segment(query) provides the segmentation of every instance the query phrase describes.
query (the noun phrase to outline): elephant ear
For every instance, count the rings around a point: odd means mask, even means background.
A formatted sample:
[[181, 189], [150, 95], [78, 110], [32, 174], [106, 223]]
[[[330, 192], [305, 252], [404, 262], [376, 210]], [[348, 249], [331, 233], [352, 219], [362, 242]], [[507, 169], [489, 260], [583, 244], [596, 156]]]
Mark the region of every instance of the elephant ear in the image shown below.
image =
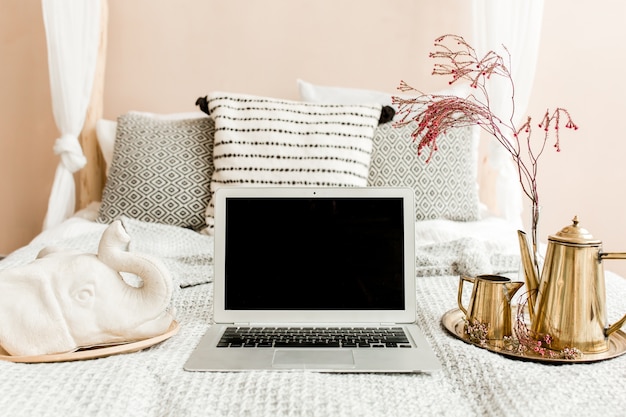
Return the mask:
[[68, 328], [53, 288], [53, 284], [49, 276], [49, 272], [40, 261], [36, 260], [27, 265], [10, 269], [3, 271], [0, 280], [1, 305], [0, 312], [0, 344], [10, 355], [19, 356], [28, 356], [69, 352], [77, 349], [77, 345]]

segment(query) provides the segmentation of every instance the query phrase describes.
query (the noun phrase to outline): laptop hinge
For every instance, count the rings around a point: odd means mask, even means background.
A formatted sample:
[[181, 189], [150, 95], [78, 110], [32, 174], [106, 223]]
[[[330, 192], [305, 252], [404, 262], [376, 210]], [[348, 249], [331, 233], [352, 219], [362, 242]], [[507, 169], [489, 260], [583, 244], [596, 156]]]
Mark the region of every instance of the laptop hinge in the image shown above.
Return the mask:
[[[295, 323], [278, 323], [285, 326], [318, 326], [320, 325], [325, 326], [338, 325], [336, 326], [354, 325], [354, 323]], [[272, 326], [277, 324], [277, 323], [263, 323], [243, 322], [235, 322], [230, 325], [238, 327], [262, 327], [268, 325]], [[384, 322], [378, 323], [373, 322], [369, 323], [359, 323], [360, 326], [375, 326], [386, 327], [397, 326], [400, 325], [396, 322], [390, 322], [386, 323]]]

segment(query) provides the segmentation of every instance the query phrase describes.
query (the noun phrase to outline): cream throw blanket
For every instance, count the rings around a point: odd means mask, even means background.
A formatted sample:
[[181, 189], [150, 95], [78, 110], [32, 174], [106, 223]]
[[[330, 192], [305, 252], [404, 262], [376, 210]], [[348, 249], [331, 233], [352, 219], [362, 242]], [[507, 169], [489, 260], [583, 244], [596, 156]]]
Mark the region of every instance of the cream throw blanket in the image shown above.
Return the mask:
[[[496, 239], [492, 230], [505, 224], [499, 220], [492, 219], [488, 221], [463, 223], [441, 220], [418, 222], [416, 237], [416, 276], [456, 275], [461, 274], [472, 275], [513, 272], [519, 269], [519, 258], [515, 231], [511, 229], [510, 234], [500, 232]], [[211, 282], [213, 274], [213, 236], [202, 234], [180, 227], [144, 222], [128, 218], [122, 218], [124, 226], [131, 238], [129, 250], [159, 257], [171, 271], [178, 286], [182, 288], [194, 285]], [[54, 240], [49, 243], [62, 248], [74, 249], [96, 253], [99, 239], [98, 232], [102, 233], [106, 226], [97, 224], [90, 225], [90, 232], [59, 240]], [[5, 268], [29, 258], [34, 259], [47, 242], [38, 242], [20, 250], [4, 261]], [[482, 238], [473, 236], [485, 232]]]
[[[459, 275], [424, 276], [417, 278], [417, 322], [443, 365], [442, 371], [431, 374], [324, 374], [301, 372], [192, 373], [183, 371], [183, 364], [211, 322], [212, 283], [198, 284], [198, 279], [208, 267], [197, 257], [211, 254], [210, 238], [193, 236], [183, 229], [162, 235], [165, 229], [132, 222], [126, 222], [139, 249], [164, 253], [182, 287], [172, 300], [181, 327], [179, 333], [165, 342], [140, 352], [87, 361], [36, 365], [17, 364], [0, 361], [1, 388], [0, 409], [4, 415], [69, 416], [106, 415], [153, 416], [365, 416], [399, 415], [494, 416], [539, 415], [568, 416], [593, 415], [614, 416], [623, 415], [624, 405], [622, 390], [626, 368], [626, 356], [598, 363], [555, 366], [509, 359], [465, 343], [449, 335], [441, 326], [440, 320], [445, 311], [455, 308]], [[609, 314], [620, 317], [626, 310], [626, 280], [611, 274], [606, 274]], [[451, 259], [454, 248], [465, 248], [467, 253], [473, 253], [472, 241], [448, 242], [437, 248], [425, 235], [421, 240], [434, 246], [424, 249], [442, 264], [432, 269], [443, 271], [446, 267], [439, 254], [445, 253]], [[94, 248], [102, 229], [96, 226], [90, 233], [66, 239], [63, 243]], [[0, 264], [0, 269], [27, 261], [39, 251], [35, 246], [18, 251]], [[482, 257], [481, 263], [499, 264], [501, 259], [495, 250]], [[147, 241], [136, 238], [142, 234], [155, 240]], [[460, 267], [447, 265], [452, 270]]]

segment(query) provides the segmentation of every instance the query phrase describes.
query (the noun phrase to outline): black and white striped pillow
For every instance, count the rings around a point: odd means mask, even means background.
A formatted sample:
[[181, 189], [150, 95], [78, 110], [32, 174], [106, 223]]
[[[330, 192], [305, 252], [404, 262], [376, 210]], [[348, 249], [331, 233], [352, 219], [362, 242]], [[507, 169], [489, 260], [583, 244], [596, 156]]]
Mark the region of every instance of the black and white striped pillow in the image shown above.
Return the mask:
[[[367, 186], [373, 136], [381, 115], [382, 104], [341, 105], [337, 104], [316, 104], [239, 94], [215, 92], [208, 95], [208, 110], [215, 123], [214, 170], [211, 182], [211, 193], [223, 186]], [[214, 207], [212, 200], [207, 209], [207, 225], [211, 228]]]

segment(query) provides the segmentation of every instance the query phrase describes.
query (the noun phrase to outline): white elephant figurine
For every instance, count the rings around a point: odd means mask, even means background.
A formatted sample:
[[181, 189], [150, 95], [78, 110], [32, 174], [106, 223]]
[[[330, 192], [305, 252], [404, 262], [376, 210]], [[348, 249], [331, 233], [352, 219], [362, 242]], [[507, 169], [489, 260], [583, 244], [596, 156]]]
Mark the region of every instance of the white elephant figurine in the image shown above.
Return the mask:
[[[71, 352], [83, 347], [118, 343], [149, 338], [166, 332], [174, 319], [168, 310], [172, 294], [172, 280], [166, 267], [157, 259], [147, 255], [128, 252], [129, 237], [120, 221], [115, 221], [104, 231], [99, 244], [98, 255], [51, 248], [44, 248], [33, 262], [25, 265], [0, 271], [0, 346], [11, 355], [38, 355]], [[130, 285], [123, 277], [121, 272], [133, 274], [142, 280]]]

